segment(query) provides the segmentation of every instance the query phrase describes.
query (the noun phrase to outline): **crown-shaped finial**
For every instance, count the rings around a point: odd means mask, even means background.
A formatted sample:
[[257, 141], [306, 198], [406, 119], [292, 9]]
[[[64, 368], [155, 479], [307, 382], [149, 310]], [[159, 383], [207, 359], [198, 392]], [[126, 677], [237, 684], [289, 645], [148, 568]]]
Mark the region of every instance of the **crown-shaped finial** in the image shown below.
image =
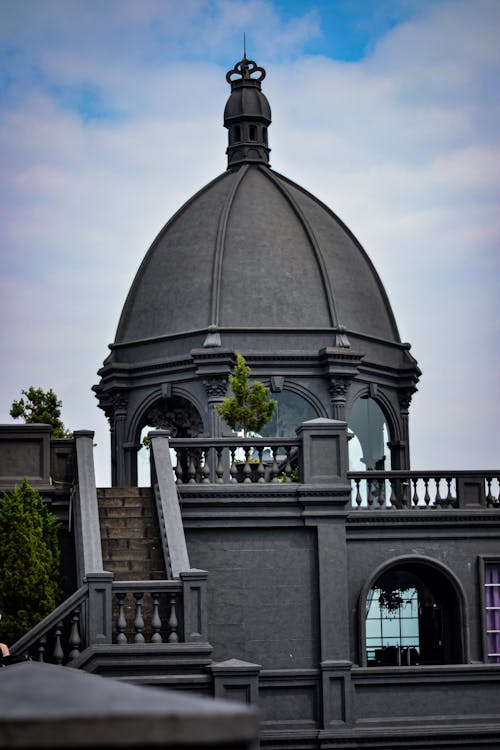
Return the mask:
[[247, 80], [261, 81], [266, 77], [266, 72], [262, 67], [258, 66], [255, 61], [247, 59], [245, 52], [241, 61], [235, 63], [234, 68], [227, 72], [226, 77], [227, 82], [230, 83], [238, 79]]

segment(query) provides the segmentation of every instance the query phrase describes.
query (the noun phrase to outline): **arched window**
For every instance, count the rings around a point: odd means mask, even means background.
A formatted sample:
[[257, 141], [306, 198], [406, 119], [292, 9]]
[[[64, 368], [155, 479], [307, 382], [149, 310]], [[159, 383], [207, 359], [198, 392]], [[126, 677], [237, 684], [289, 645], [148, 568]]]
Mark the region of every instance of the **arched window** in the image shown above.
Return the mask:
[[409, 562], [390, 568], [377, 578], [367, 595], [365, 610], [365, 653], [367, 666], [404, 666], [428, 664], [458, 663], [463, 661], [461, 618], [460, 608], [456, 590], [444, 573], [428, 563]]
[[258, 140], [257, 139], [257, 129], [255, 125], [250, 125], [249, 128], [249, 140], [254, 141]]
[[309, 401], [292, 391], [284, 390], [282, 392], [270, 394], [277, 402], [272, 420], [263, 427], [260, 434], [264, 437], [296, 437], [296, 429], [303, 422], [318, 417], [318, 414]]
[[234, 129], [234, 142], [240, 142], [241, 140], [241, 127], [239, 126], [235, 126]]
[[348, 426], [354, 436], [349, 442], [349, 469], [353, 471], [391, 470], [390, 452], [387, 443], [390, 439], [389, 428], [384, 413], [378, 404], [372, 397], [356, 399], [349, 415]]

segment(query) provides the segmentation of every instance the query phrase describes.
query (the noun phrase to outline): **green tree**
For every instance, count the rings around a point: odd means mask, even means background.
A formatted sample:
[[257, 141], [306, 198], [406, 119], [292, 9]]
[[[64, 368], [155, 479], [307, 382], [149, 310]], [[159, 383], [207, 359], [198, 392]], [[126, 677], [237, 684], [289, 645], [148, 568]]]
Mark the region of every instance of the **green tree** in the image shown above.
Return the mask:
[[55, 438], [62, 438], [71, 437], [72, 433], [66, 430], [63, 423], [60, 419], [62, 403], [52, 389], [45, 391], [43, 389], [30, 386], [28, 390], [21, 390], [22, 397], [18, 400], [14, 400], [11, 407], [10, 414], [14, 419], [22, 418], [26, 424], [48, 424], [52, 426], [52, 431], [51, 436]]
[[276, 400], [268, 399], [270, 390], [258, 381], [254, 381], [250, 386], [248, 382], [251, 371], [242, 355], [238, 353], [234, 373], [228, 377], [233, 396], [225, 398], [221, 404], [215, 407], [217, 412], [226, 422], [234, 432], [242, 428], [245, 438], [250, 432], [257, 433], [272, 418], [276, 404]]
[[59, 522], [48, 510], [40, 494], [30, 486], [25, 477], [21, 486], [5, 493], [0, 500], [0, 611], [2, 615], [0, 622], [0, 640], [7, 643], [13, 643], [52, 611], [56, 607], [60, 584], [60, 552], [58, 538]]

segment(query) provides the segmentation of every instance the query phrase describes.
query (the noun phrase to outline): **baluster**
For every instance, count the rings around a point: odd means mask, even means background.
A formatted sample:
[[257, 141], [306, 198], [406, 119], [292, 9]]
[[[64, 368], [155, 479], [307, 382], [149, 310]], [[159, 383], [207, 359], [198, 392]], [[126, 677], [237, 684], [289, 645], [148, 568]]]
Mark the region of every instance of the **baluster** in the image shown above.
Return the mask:
[[401, 481], [402, 497], [402, 507], [406, 507], [406, 508], [410, 507], [410, 499], [409, 501], [410, 493], [410, 481]]
[[47, 639], [47, 635], [42, 635], [38, 642], [37, 655], [37, 661], [42, 662], [45, 660], [44, 656], [46, 648]]
[[355, 497], [354, 502], [355, 507], [359, 508], [360, 507], [362, 503], [362, 499], [360, 491], [360, 486], [361, 480], [358, 478], [354, 479], [354, 480], [356, 488], [356, 493]]
[[373, 484], [372, 480], [366, 479], [367, 485], [367, 506], [369, 510], [373, 509], [374, 497], [372, 490]]
[[441, 477], [437, 477], [436, 479], [435, 477], [436, 492], [434, 504], [437, 507], [441, 507], [443, 503], [443, 500], [440, 493], [440, 487]]
[[151, 623], [153, 633], [152, 631], [151, 643], [162, 643], [163, 639], [160, 633], [162, 624], [161, 619], [159, 613], [159, 603], [160, 593], [155, 592], [151, 594], [153, 605], [153, 613]]
[[183, 479], [182, 456], [182, 449], [176, 449], [176, 464], [175, 468], [176, 482], [178, 484], [183, 484]]
[[379, 481], [378, 479], [379, 491], [378, 500], [380, 509], [381, 508], [385, 508], [386, 493], [385, 490], [385, 479], [380, 479]]
[[486, 506], [488, 507], [492, 507], [493, 503], [493, 496], [491, 491], [492, 485], [492, 479], [490, 478], [486, 478]]
[[179, 643], [179, 637], [177, 633], [178, 625], [178, 621], [176, 613], [176, 594], [172, 593], [170, 596], [170, 612], [168, 622], [168, 643]]
[[243, 483], [251, 483], [251, 468], [249, 459], [251, 452], [251, 448], [245, 447], [244, 451], [245, 455], [245, 463], [243, 469]]
[[417, 508], [419, 505], [419, 498], [417, 488], [418, 483], [418, 479], [410, 479], [410, 481], [413, 485], [413, 493], [412, 500], [411, 502], [413, 507]]
[[273, 461], [271, 469], [271, 483], [275, 483], [279, 482], [278, 476], [279, 470], [277, 459], [278, 449], [277, 447], [273, 447], [272, 450], [273, 457]]
[[452, 477], [446, 477], [447, 489], [446, 505], [449, 507], [453, 505], [453, 499], [451, 487], [452, 483]]
[[80, 653], [80, 647], [81, 641], [79, 625], [80, 625], [80, 608], [76, 608], [73, 613], [72, 618], [71, 630], [69, 638], [69, 645], [70, 649], [69, 656], [69, 660], [72, 660], [78, 657]]
[[115, 640], [116, 644], [125, 644], [129, 642], [125, 633], [127, 626], [125, 615], [125, 606], [124, 604], [126, 596], [126, 592], [120, 592], [116, 594], [118, 606], [118, 615], [116, 625], [117, 634]]
[[390, 501], [390, 507], [393, 508], [395, 507], [397, 502], [397, 498], [395, 488], [395, 480], [391, 479], [390, 480], [390, 498], [389, 503]]
[[216, 447], [216, 457], [217, 455], [215, 472], [216, 474], [216, 483], [223, 483], [224, 481], [223, 477], [224, 473], [223, 460], [222, 461], [223, 451], [223, 447]]
[[135, 643], [144, 643], [145, 639], [143, 634], [144, 626], [144, 622], [142, 614], [142, 606], [143, 592], [137, 592], [133, 594], [136, 601], [136, 614], [134, 622], [135, 633], [134, 640]]
[[64, 657], [64, 653], [62, 648], [61, 639], [63, 626], [63, 622], [59, 621], [55, 626], [54, 639], [54, 647], [52, 657], [53, 662], [58, 665], [62, 664]]
[[236, 460], [236, 449], [230, 449], [230, 457], [231, 462], [230, 471], [231, 481], [236, 482], [238, 481], [237, 476], [238, 478], [238, 474]]
[[424, 494], [424, 501], [425, 507], [429, 507], [430, 501], [430, 496], [428, 490], [429, 477], [424, 477], [423, 479], [425, 491]]
[[201, 470], [202, 479], [201, 484], [210, 484], [210, 469], [208, 456], [209, 452], [207, 448], [203, 452], [203, 464]]
[[291, 482], [292, 480], [291, 481], [292, 468], [290, 460], [290, 454], [291, 450], [290, 447], [285, 447], [286, 458], [286, 462], [285, 466], [284, 471], [286, 477], [285, 481], [287, 482]]
[[258, 454], [258, 461], [259, 461], [257, 469], [257, 477], [258, 475], [257, 483], [265, 483], [266, 479], [265, 478], [265, 469], [263, 461], [263, 455], [264, 449], [259, 447]]
[[188, 451], [188, 483], [191, 484], [196, 483], [196, 467], [194, 453], [193, 451]]

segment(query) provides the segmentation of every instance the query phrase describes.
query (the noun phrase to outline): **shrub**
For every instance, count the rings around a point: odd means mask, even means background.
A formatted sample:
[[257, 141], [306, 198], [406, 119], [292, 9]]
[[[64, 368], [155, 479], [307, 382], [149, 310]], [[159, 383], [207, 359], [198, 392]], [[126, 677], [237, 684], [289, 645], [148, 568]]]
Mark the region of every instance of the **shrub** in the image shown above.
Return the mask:
[[229, 375], [229, 383], [234, 395], [223, 399], [222, 404], [215, 407], [216, 411], [226, 422], [233, 431], [242, 429], [245, 437], [250, 433], [258, 433], [263, 426], [272, 418], [277, 401], [269, 398], [270, 390], [259, 381], [255, 381], [250, 385], [248, 381], [251, 371], [242, 355], [238, 352], [234, 374]]
[[59, 561], [60, 555], [58, 532], [59, 522], [48, 510], [39, 493], [31, 487], [25, 478], [21, 486], [5, 493], [0, 500], [0, 609], [2, 616], [0, 623], [0, 640], [12, 644], [52, 611], [56, 607], [60, 583]]

